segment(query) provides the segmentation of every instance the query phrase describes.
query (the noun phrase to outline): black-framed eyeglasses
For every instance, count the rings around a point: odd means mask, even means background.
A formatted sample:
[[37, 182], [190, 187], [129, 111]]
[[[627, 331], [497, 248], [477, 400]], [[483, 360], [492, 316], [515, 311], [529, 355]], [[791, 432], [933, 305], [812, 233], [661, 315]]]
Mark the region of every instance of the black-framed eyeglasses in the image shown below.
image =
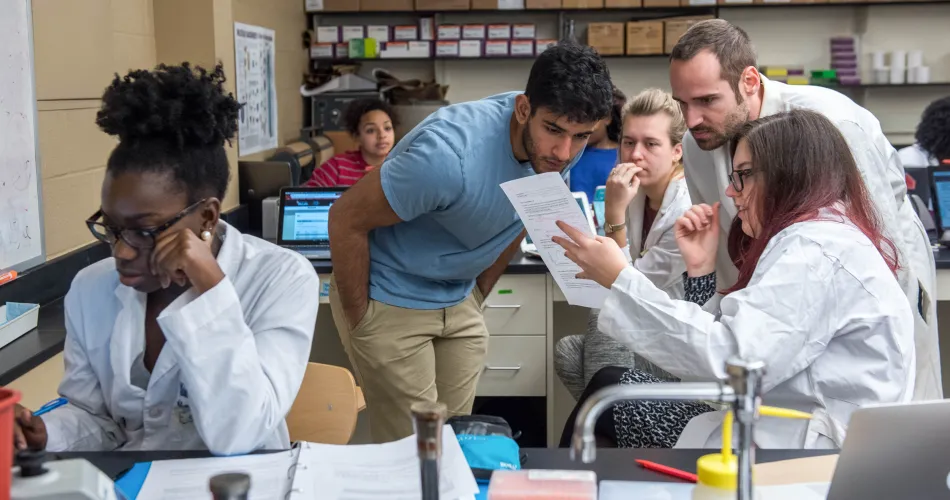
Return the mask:
[[733, 169], [730, 173], [730, 181], [733, 188], [736, 192], [741, 192], [744, 188], [744, 179], [753, 175], [759, 170], [751, 167], [750, 169], [736, 170]]
[[208, 199], [202, 199], [184, 209], [163, 224], [150, 228], [122, 228], [108, 225], [101, 221], [103, 214], [101, 209], [86, 220], [86, 225], [95, 238], [112, 246], [120, 239], [131, 247], [138, 249], [149, 249], [155, 246], [156, 238], [162, 233], [193, 212]]

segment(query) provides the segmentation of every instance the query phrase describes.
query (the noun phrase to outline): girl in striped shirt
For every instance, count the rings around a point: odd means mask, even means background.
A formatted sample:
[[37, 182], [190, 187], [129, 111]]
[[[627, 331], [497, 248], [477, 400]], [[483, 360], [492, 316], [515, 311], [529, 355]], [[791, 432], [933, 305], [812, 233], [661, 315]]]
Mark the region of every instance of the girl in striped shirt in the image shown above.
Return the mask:
[[344, 122], [349, 132], [359, 144], [359, 150], [349, 151], [336, 155], [315, 169], [311, 177], [305, 185], [320, 187], [352, 186], [372, 168], [380, 166], [394, 145], [394, 125], [399, 123], [391, 107], [386, 103], [378, 99], [362, 99], [353, 101], [348, 105], [344, 118]]

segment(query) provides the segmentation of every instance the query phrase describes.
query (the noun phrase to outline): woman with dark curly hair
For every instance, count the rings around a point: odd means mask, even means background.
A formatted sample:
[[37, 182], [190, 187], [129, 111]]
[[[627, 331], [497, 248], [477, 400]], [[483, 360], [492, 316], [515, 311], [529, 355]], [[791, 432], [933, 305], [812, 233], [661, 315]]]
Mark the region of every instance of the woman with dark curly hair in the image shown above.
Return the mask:
[[331, 158], [315, 169], [311, 177], [304, 185], [323, 187], [348, 186], [355, 184], [359, 180], [371, 169], [380, 166], [395, 144], [394, 133], [394, 126], [398, 124], [398, 119], [390, 105], [379, 99], [361, 99], [353, 101], [348, 105], [344, 114], [344, 124], [352, 137], [359, 145], [358, 149], [338, 154]]
[[318, 306], [318, 278], [307, 260], [295, 253], [241, 233], [220, 219], [221, 204], [230, 176], [224, 144], [236, 133], [239, 104], [223, 90], [224, 74], [220, 65], [210, 72], [184, 64], [117, 76], [104, 93], [96, 124], [119, 141], [109, 158], [101, 191], [101, 208], [85, 222], [94, 236], [112, 247], [112, 257], [89, 266], [76, 275], [66, 299], [65, 375], [58, 391], [69, 403], [39, 417], [22, 407], [16, 409], [16, 444], [18, 448], [89, 451], [168, 449], [207, 449], [219, 455], [290, 447], [285, 418], [298, 392], [307, 365]]
[[899, 156], [904, 167], [925, 167], [939, 164], [945, 161], [950, 161], [950, 96], [934, 101], [928, 105], [921, 117], [921, 121], [918, 125], [915, 136], [916, 144], [899, 150]]

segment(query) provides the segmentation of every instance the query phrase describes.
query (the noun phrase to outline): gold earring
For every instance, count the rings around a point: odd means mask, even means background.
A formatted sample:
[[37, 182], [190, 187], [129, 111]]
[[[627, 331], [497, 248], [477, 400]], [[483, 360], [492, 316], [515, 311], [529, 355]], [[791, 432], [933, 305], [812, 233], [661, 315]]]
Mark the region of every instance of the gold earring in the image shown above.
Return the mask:
[[201, 232], [200, 237], [203, 241], [207, 242], [211, 240], [212, 236], [212, 235], [211, 231], [207, 230], [205, 230]]

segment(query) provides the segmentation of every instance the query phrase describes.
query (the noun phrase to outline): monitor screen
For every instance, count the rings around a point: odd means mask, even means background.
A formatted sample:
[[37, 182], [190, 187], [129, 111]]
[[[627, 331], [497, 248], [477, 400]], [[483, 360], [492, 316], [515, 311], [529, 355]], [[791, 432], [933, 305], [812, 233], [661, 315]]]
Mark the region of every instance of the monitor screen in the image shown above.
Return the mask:
[[937, 170], [933, 172], [933, 178], [935, 198], [933, 202], [935, 210], [939, 211], [939, 218], [941, 226], [940, 230], [946, 230], [950, 229], [950, 171]]
[[318, 244], [329, 244], [328, 225], [329, 211], [332, 204], [342, 195], [343, 191], [297, 191], [284, 193], [283, 208], [283, 215], [281, 240], [291, 242], [314, 242]]

